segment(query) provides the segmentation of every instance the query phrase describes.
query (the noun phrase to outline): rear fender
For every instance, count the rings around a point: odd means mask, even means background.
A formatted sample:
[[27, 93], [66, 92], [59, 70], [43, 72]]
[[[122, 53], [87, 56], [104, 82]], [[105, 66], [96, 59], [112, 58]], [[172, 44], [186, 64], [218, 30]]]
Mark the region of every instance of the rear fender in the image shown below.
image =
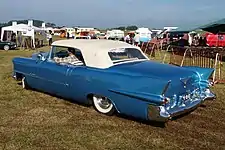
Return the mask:
[[136, 92], [132, 91], [134, 92], [124, 90], [116, 89], [110, 89], [109, 91], [114, 93], [126, 96], [133, 98], [139, 99], [143, 101], [150, 102], [150, 103], [159, 105], [159, 104], [163, 103], [163, 96], [155, 94], [149, 93], [140, 92]]
[[214, 72], [214, 69], [212, 68], [204, 68], [198, 67], [187, 66], [183, 67], [194, 71], [197, 73], [198, 73], [199, 76], [201, 80], [207, 80], [211, 77]]
[[[138, 99], [149, 102], [149, 103], [159, 105], [163, 103], [165, 99], [164, 95], [169, 87], [169, 86], [171, 82], [169, 81], [165, 81], [161, 80], [160, 82], [158, 79], [158, 82], [152, 82], [155, 84], [151, 85], [147, 84], [147, 86], [143, 83], [143, 87], [139, 88], [140, 89], [136, 91], [121, 89], [109, 89], [109, 91], [114, 93]], [[147, 90], [144, 88], [147, 87], [148, 86]], [[145, 84], [147, 83], [149, 82], [145, 82]], [[148, 81], [147, 79], [146, 81]], [[140, 90], [141, 89], [143, 90]]]

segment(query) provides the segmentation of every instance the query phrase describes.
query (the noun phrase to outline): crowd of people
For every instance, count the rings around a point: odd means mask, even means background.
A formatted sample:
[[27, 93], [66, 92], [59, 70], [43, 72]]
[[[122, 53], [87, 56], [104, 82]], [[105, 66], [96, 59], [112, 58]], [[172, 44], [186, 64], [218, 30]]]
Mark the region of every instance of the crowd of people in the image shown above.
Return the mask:
[[184, 34], [184, 35], [174, 39], [173, 37], [170, 37], [169, 42], [167, 44], [179, 46], [183, 47], [184, 46], [207, 46], [207, 40], [206, 36], [194, 35], [188, 36], [188, 34]]
[[128, 34], [124, 37], [124, 41], [127, 43], [134, 45], [136, 45], [136, 46], [140, 44], [140, 37], [139, 33], [134, 33], [136, 34]]
[[201, 37], [203, 36], [198, 37], [200, 36], [195, 36], [192, 40], [191, 46], [207, 46], [207, 41], [206, 37]]
[[[173, 37], [169, 38], [169, 44], [173, 45], [182, 46], [180, 47], [187, 46], [207, 46], [207, 41], [206, 37], [204, 37], [195, 35], [190, 39], [189, 40], [187, 36], [180, 37], [176, 40], [175, 41]], [[140, 40], [140, 34], [138, 33], [133, 33], [131, 34], [129, 33], [122, 39], [123, 41], [132, 45], [136, 45], [137, 46], [141, 44], [142, 42]], [[47, 39], [50, 46], [52, 43], [52, 36], [53, 34], [50, 30], [47, 34]], [[89, 35], [87, 36], [90, 36], [90, 39], [97, 39], [97, 37]], [[71, 38], [68, 32], [67, 35], [67, 39]], [[73, 36], [72, 38], [74, 38]]]

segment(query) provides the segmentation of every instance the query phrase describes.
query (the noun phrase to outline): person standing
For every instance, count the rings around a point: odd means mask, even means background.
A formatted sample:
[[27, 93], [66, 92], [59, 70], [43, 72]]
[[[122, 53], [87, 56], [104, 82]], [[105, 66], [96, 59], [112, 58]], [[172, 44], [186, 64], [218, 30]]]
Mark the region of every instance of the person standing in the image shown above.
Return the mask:
[[73, 31], [72, 35], [72, 39], [76, 38], [75, 37], [75, 33]]
[[127, 34], [124, 39], [125, 42], [128, 43], [129, 43], [130, 39], [130, 35], [128, 34]]
[[140, 43], [140, 37], [139, 33], [136, 33], [134, 37], [134, 42], [135, 46], [138, 46]]
[[68, 31], [67, 33], [67, 39], [71, 38], [70, 37], [70, 33]]
[[201, 36], [199, 39], [199, 46], [203, 46], [203, 38]]
[[207, 38], [206, 35], [203, 39], [203, 46], [207, 46]]
[[49, 45], [50, 47], [53, 41], [52, 38], [52, 32], [53, 31], [49, 30], [49, 34], [48, 37], [49, 41]]
[[22, 33], [20, 32], [18, 32], [17, 36], [18, 34], [18, 47], [21, 47], [22, 45]]
[[16, 34], [14, 33], [12, 33], [11, 40], [12, 42], [16, 43]]

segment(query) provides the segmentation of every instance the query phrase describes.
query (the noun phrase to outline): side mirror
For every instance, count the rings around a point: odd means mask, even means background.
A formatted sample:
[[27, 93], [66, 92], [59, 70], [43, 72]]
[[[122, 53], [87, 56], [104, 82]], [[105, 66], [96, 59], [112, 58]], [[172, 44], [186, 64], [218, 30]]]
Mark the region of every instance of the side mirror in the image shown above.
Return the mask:
[[45, 56], [41, 53], [40, 52], [37, 56], [37, 59], [42, 61], [46, 60]]

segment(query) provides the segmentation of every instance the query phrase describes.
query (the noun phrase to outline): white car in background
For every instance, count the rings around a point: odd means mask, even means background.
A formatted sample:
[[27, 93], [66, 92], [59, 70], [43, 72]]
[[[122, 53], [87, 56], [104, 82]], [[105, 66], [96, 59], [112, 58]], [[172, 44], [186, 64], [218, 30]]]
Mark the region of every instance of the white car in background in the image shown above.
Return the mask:
[[124, 31], [120, 30], [110, 30], [112, 31], [107, 31], [106, 35], [106, 39], [116, 39], [120, 40], [124, 38]]

